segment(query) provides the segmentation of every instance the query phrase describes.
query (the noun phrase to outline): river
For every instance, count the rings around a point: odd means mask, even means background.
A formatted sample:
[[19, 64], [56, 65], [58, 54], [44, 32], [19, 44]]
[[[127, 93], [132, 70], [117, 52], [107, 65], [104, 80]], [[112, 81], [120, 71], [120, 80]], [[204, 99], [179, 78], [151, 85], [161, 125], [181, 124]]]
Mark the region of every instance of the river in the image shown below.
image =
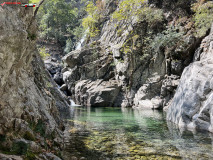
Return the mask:
[[175, 125], [170, 123], [165, 120], [165, 113], [159, 111], [147, 110], [135, 110], [128, 108], [96, 108], [76, 107], [72, 107], [72, 115], [71, 119], [68, 119], [70, 127], [69, 131], [71, 134], [70, 147], [68, 147], [68, 152], [82, 160], [86, 159], [89, 160], [133, 160], [148, 159], [146, 160], [154, 159], [158, 160], [177, 159], [213, 159], [213, 134], [206, 132], [194, 132], [178, 129]]

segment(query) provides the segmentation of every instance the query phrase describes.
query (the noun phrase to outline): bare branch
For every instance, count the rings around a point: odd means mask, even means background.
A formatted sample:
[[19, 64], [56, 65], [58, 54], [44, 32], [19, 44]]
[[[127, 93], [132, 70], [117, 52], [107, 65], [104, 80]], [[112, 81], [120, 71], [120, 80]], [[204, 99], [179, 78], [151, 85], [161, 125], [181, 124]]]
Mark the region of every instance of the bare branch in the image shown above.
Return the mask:
[[45, 0], [41, 0], [36, 8], [34, 12], [33, 18], [35, 18], [40, 7]]

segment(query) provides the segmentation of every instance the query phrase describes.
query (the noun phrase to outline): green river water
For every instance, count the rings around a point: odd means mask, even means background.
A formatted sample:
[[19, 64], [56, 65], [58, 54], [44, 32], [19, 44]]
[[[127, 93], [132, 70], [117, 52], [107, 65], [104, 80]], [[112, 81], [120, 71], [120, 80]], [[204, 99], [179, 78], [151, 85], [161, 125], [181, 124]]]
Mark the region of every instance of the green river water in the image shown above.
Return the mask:
[[194, 132], [178, 129], [174, 124], [168, 123], [165, 119], [165, 113], [151, 110], [135, 110], [128, 108], [123, 109], [121, 108], [96, 108], [72, 107], [72, 118], [67, 121], [69, 121], [71, 137], [69, 151], [72, 155], [82, 160], [86, 159], [89, 160], [127, 160], [154, 159], [158, 160], [177, 159], [190, 159], [194, 160], [199, 159], [213, 159], [213, 135], [209, 133], [199, 132]]

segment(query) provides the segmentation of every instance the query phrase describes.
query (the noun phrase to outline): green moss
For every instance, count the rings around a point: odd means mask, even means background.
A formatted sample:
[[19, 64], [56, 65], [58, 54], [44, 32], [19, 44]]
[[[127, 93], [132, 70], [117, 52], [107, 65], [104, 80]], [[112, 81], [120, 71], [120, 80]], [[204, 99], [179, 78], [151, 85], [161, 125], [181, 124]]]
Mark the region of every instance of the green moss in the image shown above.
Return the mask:
[[41, 136], [45, 137], [45, 126], [42, 120], [40, 118], [36, 124], [34, 121], [30, 121], [29, 124], [30, 128], [35, 132], [40, 134]]
[[35, 160], [36, 159], [36, 155], [32, 152], [28, 151], [26, 154], [26, 157], [25, 155], [24, 160]]
[[0, 142], [4, 142], [6, 140], [6, 136], [4, 135], [0, 135]]
[[45, 58], [50, 56], [50, 54], [45, 52], [47, 51], [46, 50], [44, 46], [43, 48], [39, 48], [39, 53], [42, 58], [42, 59], [46, 59]]
[[24, 143], [26, 142], [18, 141], [20, 142], [14, 142], [12, 148], [12, 153], [18, 155], [26, 155], [28, 148], [28, 144]]
[[36, 40], [37, 37], [36, 34], [31, 34], [29, 31], [28, 33], [28, 39], [32, 40]]
[[40, 135], [44, 137], [45, 135], [45, 126], [42, 120], [40, 120], [42, 119], [38, 120], [38, 122], [35, 127], [34, 131], [38, 133], [40, 133]]
[[23, 137], [24, 139], [32, 141], [35, 141], [35, 136], [28, 131], [26, 131]]

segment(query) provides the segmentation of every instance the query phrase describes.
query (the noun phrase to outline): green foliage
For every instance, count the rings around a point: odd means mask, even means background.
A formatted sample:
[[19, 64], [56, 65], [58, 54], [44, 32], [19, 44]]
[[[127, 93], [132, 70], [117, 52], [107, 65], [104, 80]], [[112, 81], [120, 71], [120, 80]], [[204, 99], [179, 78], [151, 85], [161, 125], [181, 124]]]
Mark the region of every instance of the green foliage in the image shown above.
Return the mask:
[[28, 38], [31, 40], [36, 40], [37, 36], [36, 38], [36, 34], [28, 32]]
[[72, 33], [74, 36], [74, 38], [77, 42], [80, 41], [80, 40], [83, 36], [84, 32], [84, 28], [83, 30], [82, 26], [77, 26], [79, 27], [74, 28], [72, 32]]
[[[123, 0], [119, 5], [119, 10], [117, 10], [113, 13], [112, 17], [114, 20], [121, 21], [125, 21], [127, 25], [126, 26], [127, 29], [129, 26], [133, 26], [135, 22], [135, 19], [137, 23], [144, 22], [148, 25], [149, 29], [155, 26], [164, 20], [163, 15], [163, 11], [159, 9], [153, 8], [148, 7], [146, 2], [144, 1], [146, 0]], [[134, 33], [138, 31], [134, 30], [133, 31], [129, 33], [128, 37], [129, 37], [123, 45], [121, 51], [126, 54], [130, 54], [131, 60], [132, 61], [134, 60], [133, 53], [133, 52], [139, 48], [141, 48], [143, 54], [142, 59], [146, 59], [151, 56], [149, 56], [150, 49], [151, 37], [150, 35], [143, 35], [143, 36], [139, 33]], [[118, 29], [117, 32], [118, 35], [122, 35], [123, 29]], [[132, 68], [134, 68], [134, 62], [132, 62]]]
[[135, 18], [136, 17], [138, 21], [144, 21], [148, 22], [149, 25], [152, 26], [156, 23], [163, 20], [163, 11], [159, 9], [154, 9], [146, 6], [145, 0], [123, 0], [119, 5], [119, 10], [117, 10], [113, 13], [112, 17], [117, 20], [119, 21], [123, 20], [127, 20], [128, 22], [132, 23], [133, 18]]
[[28, 151], [25, 156], [24, 159], [25, 160], [35, 160], [36, 159], [36, 155], [30, 151]]
[[88, 30], [88, 33], [90, 37], [94, 37], [99, 34], [100, 30], [98, 29], [98, 25], [100, 18], [100, 13], [97, 6], [95, 5], [91, 2], [89, 2], [89, 3], [86, 7], [86, 11], [88, 15], [82, 20], [82, 25], [85, 30]]
[[38, 133], [42, 136], [44, 137], [45, 135], [45, 127], [43, 121], [40, 119], [39, 119], [37, 124], [36, 125], [34, 129], [34, 131]]
[[138, 13], [139, 21], [146, 21], [151, 27], [154, 26], [160, 22], [162, 22], [164, 20], [163, 15], [163, 11], [160, 9], [156, 9], [148, 7], [145, 7], [141, 9], [141, 11], [140, 9]]
[[34, 132], [38, 133], [42, 136], [45, 137], [45, 126], [42, 120], [40, 118], [36, 124], [34, 121], [29, 122], [30, 127]]
[[48, 53], [46, 53], [46, 50], [44, 46], [43, 48], [39, 48], [39, 53], [42, 58], [43, 59], [44, 59], [49, 56], [51, 55]]
[[138, 15], [139, 9], [137, 8], [141, 8], [142, 5], [144, 5], [144, 0], [126, 0], [122, 1], [119, 5], [119, 10], [115, 11], [113, 14], [113, 19], [117, 19], [119, 21], [124, 20], [125, 18], [125, 20], [133, 16]]
[[32, 134], [28, 131], [26, 131], [23, 137], [23, 138], [27, 140], [34, 141], [36, 140], [34, 135]]
[[206, 2], [203, 0], [198, 0], [197, 3], [196, 3], [192, 5], [192, 9], [195, 13], [194, 18], [193, 17], [195, 24], [195, 25], [197, 32], [197, 36], [204, 36], [206, 33], [209, 28], [210, 30], [211, 25], [213, 21], [213, 2], [211, 1]]
[[70, 33], [67, 31], [74, 29], [78, 23], [77, 17], [78, 15], [77, 8], [73, 7], [73, 3], [68, 3], [64, 0], [48, 0], [43, 4], [39, 11], [39, 13], [37, 18], [39, 23], [40, 33], [41, 38], [47, 39], [51, 39], [55, 40], [59, 42], [63, 45], [65, 44], [66, 38], [63, 36]]
[[13, 153], [17, 155], [25, 155], [27, 153], [28, 149], [28, 144], [24, 143], [26, 142], [20, 141], [19, 142], [15, 142], [13, 143], [12, 152]]
[[171, 47], [175, 45], [180, 41], [181, 41], [184, 33], [183, 32], [179, 32], [177, 27], [171, 26], [169, 26], [168, 28], [161, 33], [158, 33], [156, 37], [154, 39], [151, 44], [151, 48], [156, 51], [160, 49], [158, 48], [165, 47]]
[[71, 39], [68, 39], [66, 42], [66, 46], [64, 50], [65, 53], [68, 53], [73, 49], [74, 45]]
[[5, 135], [1, 135], [0, 133], [0, 142], [4, 142], [6, 140], [6, 136]]
[[29, 0], [29, 3], [39, 3], [41, 1], [39, 0]]

